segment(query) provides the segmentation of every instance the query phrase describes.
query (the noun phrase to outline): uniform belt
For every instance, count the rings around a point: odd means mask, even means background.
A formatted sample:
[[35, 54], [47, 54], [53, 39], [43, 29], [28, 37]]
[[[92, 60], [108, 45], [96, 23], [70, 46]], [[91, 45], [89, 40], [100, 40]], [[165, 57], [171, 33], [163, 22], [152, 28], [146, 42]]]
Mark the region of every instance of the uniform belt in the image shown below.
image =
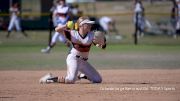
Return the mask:
[[88, 59], [89, 58], [85, 58], [81, 56], [77, 55], [76, 54], [76, 58], [83, 59], [81, 60], [87, 61]]

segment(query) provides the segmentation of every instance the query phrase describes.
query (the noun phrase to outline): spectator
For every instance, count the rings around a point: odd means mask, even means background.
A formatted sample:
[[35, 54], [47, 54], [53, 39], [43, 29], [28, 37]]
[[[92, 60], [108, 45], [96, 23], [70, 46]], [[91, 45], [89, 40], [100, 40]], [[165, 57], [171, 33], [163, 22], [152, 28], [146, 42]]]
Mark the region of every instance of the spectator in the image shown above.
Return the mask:
[[144, 36], [145, 22], [145, 17], [144, 19], [145, 15], [145, 13], [144, 15], [145, 10], [141, 1], [139, 0], [135, 0], [134, 7], [134, 19], [133, 17], [135, 28], [135, 36], [137, 33], [137, 37], [141, 36], [142, 38]]
[[79, 5], [77, 4], [73, 4], [75, 5], [72, 5], [71, 10], [72, 18], [74, 21], [78, 21], [77, 20], [81, 15], [82, 17], [82, 12], [79, 8]]
[[0, 18], [0, 30], [4, 30], [8, 27], [7, 26], [5, 23], [3, 18], [1, 16]]
[[116, 39], [121, 39], [122, 38], [117, 29], [116, 28], [115, 22], [112, 18], [105, 16], [104, 16], [100, 18], [99, 21], [100, 26], [101, 26], [107, 35], [110, 35], [111, 32], [114, 32], [116, 35]]
[[176, 27], [176, 34], [179, 34], [180, 32], [180, 0], [176, 0], [177, 5], [178, 9], [177, 10], [177, 14]]
[[172, 0], [173, 6], [172, 5], [171, 16], [171, 24], [173, 28], [173, 37], [176, 38], [177, 37], [176, 34], [176, 29], [177, 31], [176, 27], [178, 19], [178, 6], [175, 0]]

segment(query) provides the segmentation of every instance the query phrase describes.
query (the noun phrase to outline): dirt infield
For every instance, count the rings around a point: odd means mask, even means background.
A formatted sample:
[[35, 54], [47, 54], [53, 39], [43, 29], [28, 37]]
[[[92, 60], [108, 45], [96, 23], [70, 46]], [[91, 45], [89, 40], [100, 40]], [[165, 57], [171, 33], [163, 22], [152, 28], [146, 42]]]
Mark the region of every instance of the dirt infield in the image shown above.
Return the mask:
[[61, 74], [59, 75], [63, 75], [67, 72], [63, 71], [0, 71], [0, 101], [71, 101], [127, 101], [180, 101], [180, 69], [170, 70], [156, 70], [145, 69], [141, 70], [99, 70], [103, 78], [103, 83], [99, 84], [92, 84], [85, 80], [79, 81], [75, 84], [39, 84], [38, 82], [39, 78], [48, 72], [52, 72], [56, 75]]

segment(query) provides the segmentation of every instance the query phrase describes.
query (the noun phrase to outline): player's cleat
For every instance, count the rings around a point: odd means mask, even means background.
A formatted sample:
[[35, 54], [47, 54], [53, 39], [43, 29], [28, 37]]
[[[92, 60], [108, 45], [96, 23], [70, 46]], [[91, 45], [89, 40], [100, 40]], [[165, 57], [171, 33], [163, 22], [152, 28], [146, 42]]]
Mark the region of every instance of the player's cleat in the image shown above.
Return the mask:
[[81, 79], [88, 79], [86, 75], [82, 73], [78, 75], [78, 79], [80, 80]]
[[50, 53], [51, 48], [49, 46], [46, 48], [41, 50], [42, 53]]
[[50, 73], [49, 73], [44, 76], [40, 78], [39, 83], [42, 84], [52, 83], [57, 82], [58, 78], [59, 77], [55, 77]]
[[51, 77], [46, 80], [49, 80], [54, 82], [58, 82], [58, 77], [57, 76], [55, 77]]

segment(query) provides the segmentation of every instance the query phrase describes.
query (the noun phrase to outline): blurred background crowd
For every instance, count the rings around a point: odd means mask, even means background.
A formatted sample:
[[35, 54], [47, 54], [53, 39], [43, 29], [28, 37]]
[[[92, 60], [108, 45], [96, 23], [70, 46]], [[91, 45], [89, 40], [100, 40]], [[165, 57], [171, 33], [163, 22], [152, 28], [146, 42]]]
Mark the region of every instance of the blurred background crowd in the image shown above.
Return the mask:
[[[173, 38], [177, 38], [178, 32], [180, 28], [178, 28], [178, 21], [179, 17], [178, 13], [179, 11], [178, 4], [179, 0], [69, 0], [65, 0], [66, 5], [70, 8], [68, 14], [70, 20], [76, 21], [78, 17], [83, 15], [88, 16], [92, 19], [96, 21], [94, 28], [96, 30], [102, 30], [107, 33], [111, 33], [115, 34], [117, 39], [122, 39], [121, 35], [126, 34], [135, 34], [138, 30], [143, 34], [138, 34], [140, 38], [145, 34], [157, 35], [162, 34], [166, 34], [172, 36]], [[8, 32], [7, 37], [9, 37], [11, 30], [15, 27], [15, 29], [21, 31], [26, 36], [25, 30], [46, 30], [52, 28], [52, 24], [54, 20], [54, 14], [59, 0], [4, 0], [0, 0], [0, 30], [4, 30]], [[12, 8], [16, 6], [18, 13], [19, 22], [15, 23], [20, 25], [18, 26], [11, 24], [12, 12]], [[141, 11], [141, 18], [138, 14], [137, 21], [135, 15]], [[136, 21], [140, 27], [136, 27]]]

